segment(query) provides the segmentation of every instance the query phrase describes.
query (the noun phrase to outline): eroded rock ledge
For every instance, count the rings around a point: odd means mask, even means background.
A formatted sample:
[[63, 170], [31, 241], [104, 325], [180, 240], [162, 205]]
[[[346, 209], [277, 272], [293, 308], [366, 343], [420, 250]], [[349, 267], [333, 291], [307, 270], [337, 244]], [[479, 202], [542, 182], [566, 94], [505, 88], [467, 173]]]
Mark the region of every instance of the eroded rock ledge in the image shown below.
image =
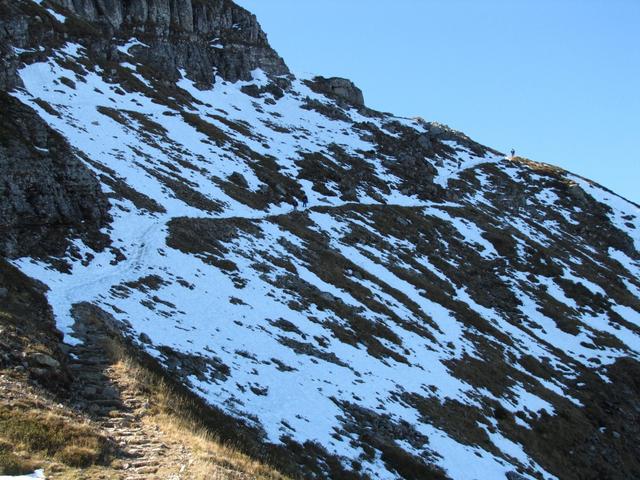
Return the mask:
[[[214, 70], [228, 81], [250, 80], [252, 71], [258, 68], [273, 76], [286, 75], [289, 71], [283, 60], [271, 47], [255, 16], [229, 0], [131, 0], [49, 0], [67, 11], [101, 27], [109, 39], [114, 36], [123, 38], [134, 37], [145, 42], [150, 47], [137, 52], [138, 57], [168, 74], [168, 80], [175, 76], [178, 69], [185, 69], [195, 81], [208, 85], [212, 82]], [[112, 49], [111, 54], [118, 55]]]

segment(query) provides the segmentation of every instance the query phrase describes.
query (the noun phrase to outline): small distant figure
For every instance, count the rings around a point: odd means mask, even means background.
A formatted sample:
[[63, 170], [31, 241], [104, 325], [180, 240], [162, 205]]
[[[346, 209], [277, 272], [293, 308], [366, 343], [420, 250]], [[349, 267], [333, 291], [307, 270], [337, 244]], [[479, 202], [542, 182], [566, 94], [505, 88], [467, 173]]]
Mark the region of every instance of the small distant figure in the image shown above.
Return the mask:
[[514, 158], [516, 153], [515, 149], [511, 149], [511, 158]]
[[308, 198], [305, 194], [302, 198], [302, 200], [303, 208], [306, 209], [308, 204]]

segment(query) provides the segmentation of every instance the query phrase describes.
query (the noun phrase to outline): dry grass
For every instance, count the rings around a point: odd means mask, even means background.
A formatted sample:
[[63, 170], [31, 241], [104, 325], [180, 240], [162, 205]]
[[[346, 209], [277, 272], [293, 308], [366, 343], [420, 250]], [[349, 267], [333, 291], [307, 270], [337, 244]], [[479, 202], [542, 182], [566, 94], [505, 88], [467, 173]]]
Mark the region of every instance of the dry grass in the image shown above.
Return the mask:
[[20, 475], [33, 472], [37, 468], [37, 464], [22, 455], [18, 455], [13, 452], [14, 448], [12, 444], [6, 441], [0, 440], [0, 475]]
[[542, 175], [546, 175], [554, 177], [561, 176], [567, 172], [565, 170], [557, 166], [541, 162], [534, 161], [525, 157], [516, 156], [511, 159], [511, 161], [528, 166], [531, 170], [537, 173]]
[[113, 348], [116, 356], [119, 360], [117, 365], [149, 400], [149, 411], [144, 421], [149, 424], [158, 426], [168, 440], [187, 447], [192, 453], [192, 462], [187, 466], [186, 477], [194, 480], [227, 479], [285, 480], [289, 479], [274, 468], [245, 454], [235, 445], [224, 442], [199, 419], [200, 406], [195, 401], [173, 387], [160, 375], [143, 366], [128, 354], [126, 348], [116, 344]]
[[212, 478], [251, 478], [269, 480], [278, 480], [287, 478], [276, 471], [272, 468], [249, 457], [233, 447], [225, 445], [214, 435], [192, 420], [182, 419], [174, 415], [163, 413], [153, 415], [152, 420], [161, 427], [167, 437], [190, 448], [194, 454], [193, 458], [194, 462], [189, 466], [186, 472], [189, 478], [196, 480], [208, 480]]
[[[111, 450], [110, 445], [89, 419], [71, 413], [61, 404], [56, 405], [43, 397], [34, 397], [30, 388], [26, 388], [24, 399], [16, 400], [19, 386], [12, 390], [13, 401], [0, 404], [0, 475], [14, 475], [30, 473], [39, 468], [44, 468], [47, 478], [58, 480], [75, 480], [93, 478], [108, 480], [121, 478], [121, 472], [115, 469], [116, 452]], [[197, 480], [243, 480], [247, 479], [270, 480], [284, 480], [288, 478], [264, 462], [257, 460], [242, 452], [240, 445], [222, 441], [200, 419], [202, 408], [195, 400], [175, 389], [159, 374], [143, 366], [128, 354], [126, 348], [113, 341], [112, 348], [117, 360], [114, 366], [150, 404], [141, 421], [152, 429], [162, 431], [164, 444], [187, 448], [190, 460], [182, 472], [182, 478]], [[176, 465], [168, 461], [166, 465], [159, 465], [158, 475], [174, 473]]]
[[92, 426], [76, 418], [64, 416], [61, 412], [52, 412], [40, 405], [30, 405], [26, 402], [12, 405], [0, 405], [0, 474], [13, 474], [28, 473], [44, 463], [59, 463], [71, 468], [85, 468], [95, 464], [105, 462], [109, 455], [108, 443]]

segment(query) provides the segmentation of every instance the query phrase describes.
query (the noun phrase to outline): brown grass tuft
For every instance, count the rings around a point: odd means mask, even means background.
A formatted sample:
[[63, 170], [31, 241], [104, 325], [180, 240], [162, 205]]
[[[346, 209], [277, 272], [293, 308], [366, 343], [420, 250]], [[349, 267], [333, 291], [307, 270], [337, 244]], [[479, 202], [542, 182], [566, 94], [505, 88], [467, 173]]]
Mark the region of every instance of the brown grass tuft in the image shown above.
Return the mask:
[[148, 369], [128, 354], [126, 347], [114, 343], [114, 353], [119, 360], [116, 366], [149, 398], [149, 412], [143, 421], [159, 426], [163, 433], [167, 438], [185, 446], [191, 450], [193, 455], [192, 462], [184, 473], [189, 478], [195, 480], [208, 480], [214, 478], [226, 479], [247, 478], [262, 480], [288, 480], [286, 476], [280, 473], [274, 468], [265, 463], [254, 459], [242, 452], [238, 446], [223, 441], [216, 435], [199, 419], [198, 414], [201, 407], [195, 401], [173, 387], [159, 374]]

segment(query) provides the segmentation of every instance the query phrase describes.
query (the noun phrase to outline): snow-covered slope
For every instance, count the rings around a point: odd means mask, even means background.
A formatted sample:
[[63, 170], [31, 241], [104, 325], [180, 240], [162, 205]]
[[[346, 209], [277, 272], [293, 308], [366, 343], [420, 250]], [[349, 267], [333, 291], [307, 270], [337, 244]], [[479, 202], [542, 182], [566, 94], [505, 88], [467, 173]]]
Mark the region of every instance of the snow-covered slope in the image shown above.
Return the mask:
[[[320, 93], [315, 80], [253, 71], [251, 80], [231, 82], [215, 76], [213, 86], [196, 85], [187, 71], [178, 69], [176, 82], [164, 82], [138, 57], [149, 45], [134, 37], [112, 39], [115, 53], [108, 66], [80, 43], [68, 39], [43, 56], [14, 48], [21, 85], [10, 94], [29, 106], [65, 138], [100, 182], [110, 201], [109, 247], [97, 252], [76, 238], [62, 259], [16, 259], [18, 268], [49, 286], [48, 298], [67, 341], [72, 344], [73, 304], [90, 301], [115, 318], [138, 345], [213, 406], [259, 429], [266, 443], [286, 445], [301, 462], [303, 475], [384, 479], [401, 478], [508, 479], [531, 478], [618, 478], [610, 472], [638, 472], [632, 446], [623, 441], [637, 435], [637, 427], [625, 428], [624, 415], [637, 415], [638, 399], [623, 397], [640, 353], [640, 208], [591, 182], [553, 167], [498, 154], [441, 125], [381, 114]], [[601, 407], [603, 395], [619, 410], [610, 412]], [[54, 21], [69, 21], [58, 9]], [[226, 48], [213, 38], [211, 48]]]

